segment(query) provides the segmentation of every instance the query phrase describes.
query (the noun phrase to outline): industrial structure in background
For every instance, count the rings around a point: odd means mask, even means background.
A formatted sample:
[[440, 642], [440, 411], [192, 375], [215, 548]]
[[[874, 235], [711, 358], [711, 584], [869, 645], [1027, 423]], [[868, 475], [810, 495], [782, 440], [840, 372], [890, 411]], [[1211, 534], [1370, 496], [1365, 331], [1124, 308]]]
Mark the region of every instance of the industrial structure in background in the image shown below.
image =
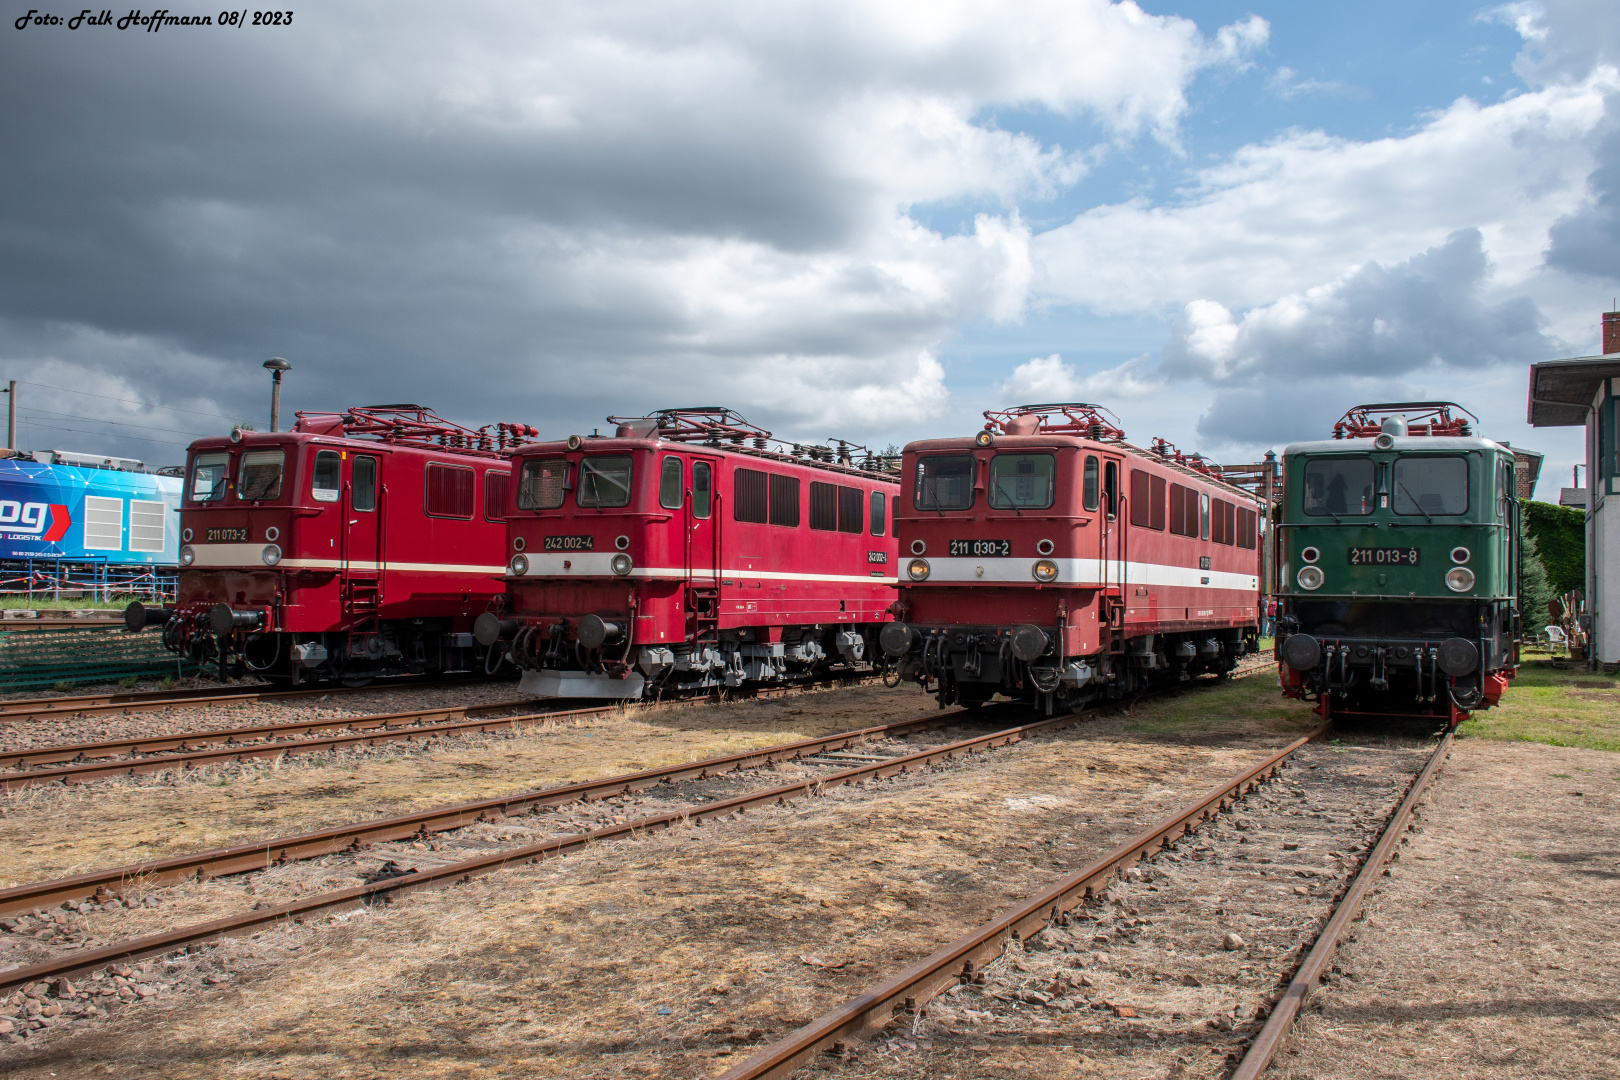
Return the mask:
[[[1586, 520], [1586, 584], [1583, 610], [1573, 613], [1577, 628], [1587, 639], [1589, 664], [1610, 669], [1620, 667], [1620, 515], [1620, 501], [1609, 507], [1607, 499], [1620, 494], [1620, 310], [1602, 314], [1602, 354], [1542, 362], [1531, 366], [1528, 400], [1528, 421], [1533, 427], [1580, 426], [1585, 427], [1586, 486], [1564, 491], [1559, 503], [1583, 508]], [[1607, 612], [1617, 613], [1615, 619], [1605, 619]]]

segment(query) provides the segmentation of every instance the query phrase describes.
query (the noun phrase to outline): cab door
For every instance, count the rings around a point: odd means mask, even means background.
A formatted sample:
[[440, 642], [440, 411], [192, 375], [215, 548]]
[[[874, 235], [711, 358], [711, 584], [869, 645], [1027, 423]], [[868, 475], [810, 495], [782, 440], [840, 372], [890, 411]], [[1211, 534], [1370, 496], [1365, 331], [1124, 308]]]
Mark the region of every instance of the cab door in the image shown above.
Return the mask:
[[1115, 634], [1116, 652], [1123, 648], [1123, 620], [1125, 608], [1129, 549], [1128, 506], [1123, 484], [1125, 466], [1122, 456], [1104, 453], [1101, 458], [1101, 487], [1099, 512], [1104, 526], [1100, 533], [1099, 563], [1103, 588], [1103, 622], [1120, 633]]
[[720, 601], [721, 533], [719, 518], [720, 501], [717, 496], [715, 482], [718, 471], [718, 459], [693, 455], [687, 463], [684, 515], [685, 527], [685, 566], [687, 577], [688, 616], [693, 640], [706, 641], [718, 639]]
[[380, 506], [381, 496], [381, 461], [378, 456], [367, 454], [347, 454], [347, 512], [345, 517], [347, 569], [364, 574], [380, 572], [379, 556], [381, 549], [382, 514]]

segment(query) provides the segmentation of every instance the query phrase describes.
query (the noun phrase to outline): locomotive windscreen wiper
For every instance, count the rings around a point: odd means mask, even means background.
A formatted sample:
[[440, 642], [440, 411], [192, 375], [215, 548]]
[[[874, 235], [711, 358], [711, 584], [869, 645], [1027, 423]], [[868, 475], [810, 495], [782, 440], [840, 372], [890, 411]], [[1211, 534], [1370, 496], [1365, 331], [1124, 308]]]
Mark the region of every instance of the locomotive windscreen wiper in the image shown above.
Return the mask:
[[1426, 522], [1432, 524], [1433, 519], [1422, 507], [1416, 498], [1405, 485], [1404, 482], [1397, 480], [1396, 483], [1399, 490], [1405, 493], [1407, 497], [1411, 500], [1413, 506], [1426, 518]]

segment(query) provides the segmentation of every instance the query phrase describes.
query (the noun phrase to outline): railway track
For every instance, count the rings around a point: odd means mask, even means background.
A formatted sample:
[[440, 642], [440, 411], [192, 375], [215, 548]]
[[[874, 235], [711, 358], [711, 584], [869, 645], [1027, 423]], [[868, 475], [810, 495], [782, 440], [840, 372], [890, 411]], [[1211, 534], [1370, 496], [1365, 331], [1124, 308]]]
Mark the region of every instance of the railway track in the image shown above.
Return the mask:
[[[314, 858], [387, 842], [424, 838], [481, 821], [503, 820], [547, 808], [600, 800], [687, 780], [698, 780], [795, 761], [846, 766], [847, 778], [840, 773], [810, 778], [806, 784], [850, 782], [903, 770], [912, 763], [889, 754], [851, 768], [837, 757], [875, 739], [903, 735], [941, 725], [965, 715], [960, 709], [697, 761], [329, 828], [325, 830], [137, 864], [0, 890], [0, 917], [75, 900], [111, 899], [128, 883], [137, 882], [147, 888], [264, 868], [270, 865]], [[781, 798], [786, 789], [774, 788], [762, 795], [722, 801], [656, 819], [644, 819], [574, 837], [561, 849], [668, 825], [675, 818], [696, 821]], [[984, 735], [942, 748], [958, 754], [1022, 739], [1023, 732], [1075, 720], [1068, 716]], [[790, 785], [795, 792], [807, 785]]]
[[[0, 792], [55, 783], [78, 784], [100, 779], [352, 749], [492, 732], [554, 721], [559, 718], [615, 714], [623, 703], [572, 709], [551, 708], [521, 713], [521, 703], [504, 702], [481, 706], [446, 706], [368, 715], [297, 721], [278, 724], [207, 730], [0, 752], [0, 769], [12, 770], [0, 775]], [[748, 692], [751, 698], [766, 698], [869, 681], [861, 672], [783, 686], [756, 688]], [[708, 705], [710, 697], [694, 697], [678, 704]], [[421, 688], [440, 688], [436, 682]]]
[[[1449, 734], [1407, 786], [1403, 797], [1365, 840], [1363, 829], [1337, 829], [1340, 862], [1353, 853], [1360, 864], [1352, 875], [1324, 877], [1311, 865], [1275, 871], [1273, 856], [1256, 854], [1252, 869], [1258, 880], [1285, 895], [1264, 914], [1274, 920], [1288, 900], [1314, 909], [1297, 913], [1293, 923], [1305, 933], [1300, 955], [1309, 950], [1279, 999], [1276, 979], [1257, 974], [1247, 992], [1259, 1006], [1235, 1008], [1204, 1024], [1151, 1004], [1151, 997], [1195, 996], [1209, 971], [1170, 970], [1180, 956], [1193, 963], [1189, 939], [1197, 939], [1184, 920], [1162, 934], [1181, 951], [1154, 940], [1153, 923], [1187, 914], [1205, 924], [1247, 902], [1191, 894], [1213, 888], [1236, 892], [1242, 884], [1225, 874], [1218, 885], [1180, 870], [1185, 855], [1201, 863], [1218, 857], [1212, 840], [1233, 811], [1260, 816], [1247, 800], [1326, 728], [1283, 748], [1016, 906], [722, 1073], [721, 1080], [756, 1080], [785, 1076], [813, 1063], [844, 1075], [862, 1075], [879, 1045], [873, 1038], [895, 1023], [913, 1030], [894, 1037], [913, 1040], [923, 1022], [950, 1031], [987, 1021], [996, 1024], [998, 1040], [1061, 1041], [1098, 1053], [1128, 1035], [1134, 1045], [1153, 1046], [1155, 1038], [1184, 1050], [1207, 1049], [1215, 1067], [1204, 1072], [1224, 1077], [1242, 1046], [1249, 1045], [1233, 1077], [1252, 1080], [1264, 1071], [1311, 990], [1319, 982], [1346, 928], [1407, 830], [1409, 816], [1451, 747]], [[1318, 824], [1329, 808], [1320, 796], [1311, 817], [1275, 834], [1279, 854], [1313, 848], [1334, 831]], [[917, 1076], [952, 1075], [955, 1059], [931, 1058], [932, 1048], [911, 1062]], [[1232, 847], [1248, 846], [1247, 835], [1262, 836], [1267, 823], [1244, 818]], [[1274, 801], [1273, 826], [1287, 818], [1297, 788]], [[1254, 943], [1233, 934], [1223, 948], [1255, 957]], [[1083, 1017], [1055, 1034], [1049, 1023]], [[1316, 911], [1326, 896], [1333, 911], [1325, 920]], [[947, 1054], [968, 1039], [951, 1039], [940, 1051]], [[1120, 974], [1134, 975], [1135, 991], [1124, 987]], [[1190, 878], [1189, 888], [1177, 889], [1176, 874]], [[1209, 912], [1211, 898], [1230, 906]], [[1355, 848], [1344, 841], [1354, 831]]]
[[87, 617], [66, 619], [8, 619], [0, 620], [0, 632], [11, 631], [81, 629], [124, 629], [122, 618], [108, 619]]
[[133, 691], [0, 701], [0, 723], [78, 715], [143, 712], [200, 705], [233, 704], [251, 702], [294, 701], [309, 697], [353, 695], [382, 690], [434, 689], [473, 683], [471, 678], [427, 681], [418, 676], [404, 676], [358, 688], [335, 686], [287, 691], [266, 685], [249, 687], [205, 687], [149, 691]]
[[800, 780], [632, 820], [617, 818], [609, 826], [550, 837], [436, 865], [400, 870], [392, 860], [384, 865], [381, 879], [110, 946], [80, 949], [72, 954], [0, 973], [0, 994], [25, 984], [97, 970], [109, 963], [165, 955], [212, 940], [255, 932], [278, 922], [387, 902], [408, 890], [453, 884], [519, 864], [537, 862], [605, 841], [629, 838], [681, 824], [693, 824], [812, 796], [839, 787], [902, 774], [1016, 742], [1078, 722], [1085, 714], [1046, 718], [907, 753], [884, 755], [856, 749], [876, 739], [894, 738], [971, 716], [980, 720], [1017, 707], [996, 704], [971, 714], [958, 710], [738, 754], [380, 820], [34, 884], [0, 892], [0, 915], [17, 915], [69, 902], [114, 903], [119, 890], [133, 884], [141, 891], [189, 879], [199, 880], [343, 852], [360, 853], [372, 844], [417, 840], [479, 822], [497, 822], [551, 808], [580, 806], [669, 783], [727, 776], [737, 771], [792, 762], [816, 770]]

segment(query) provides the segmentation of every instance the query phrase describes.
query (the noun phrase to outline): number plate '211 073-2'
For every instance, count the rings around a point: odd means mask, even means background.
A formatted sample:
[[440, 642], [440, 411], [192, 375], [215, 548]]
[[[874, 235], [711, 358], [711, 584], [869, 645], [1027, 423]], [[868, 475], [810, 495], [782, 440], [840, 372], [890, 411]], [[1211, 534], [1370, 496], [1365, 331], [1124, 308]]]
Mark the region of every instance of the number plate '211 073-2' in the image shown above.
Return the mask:
[[1392, 548], [1352, 547], [1348, 549], [1349, 565], [1397, 565], [1414, 566], [1419, 565], [1420, 549], [1416, 547], [1406, 548]]
[[968, 539], [951, 539], [949, 543], [949, 556], [966, 557], [1010, 557], [1010, 540]]

